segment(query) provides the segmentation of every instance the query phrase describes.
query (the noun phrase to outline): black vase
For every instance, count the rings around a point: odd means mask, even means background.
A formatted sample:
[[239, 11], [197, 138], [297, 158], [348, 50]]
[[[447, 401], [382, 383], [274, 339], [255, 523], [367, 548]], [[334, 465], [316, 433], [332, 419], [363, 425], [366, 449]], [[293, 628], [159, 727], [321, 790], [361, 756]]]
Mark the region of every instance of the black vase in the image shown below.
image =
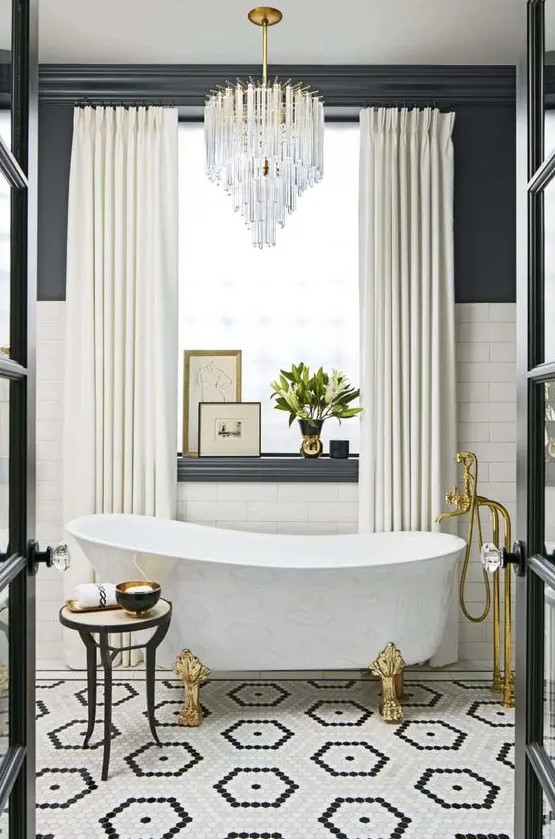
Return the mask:
[[300, 451], [304, 458], [318, 458], [322, 453], [323, 449], [323, 445], [320, 439], [320, 436], [324, 420], [320, 419], [314, 419], [310, 420], [304, 419], [298, 419], [299, 424], [302, 436], [302, 441]]

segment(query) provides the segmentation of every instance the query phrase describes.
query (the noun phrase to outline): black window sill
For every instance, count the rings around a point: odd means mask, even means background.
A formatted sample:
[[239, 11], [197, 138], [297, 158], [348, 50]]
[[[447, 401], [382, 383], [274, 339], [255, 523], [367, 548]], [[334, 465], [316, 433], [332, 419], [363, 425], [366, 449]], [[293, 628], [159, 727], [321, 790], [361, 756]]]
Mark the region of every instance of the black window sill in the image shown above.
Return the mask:
[[354, 482], [358, 482], [358, 473], [359, 463], [357, 454], [346, 459], [332, 458], [325, 456], [314, 459], [306, 459], [299, 455], [264, 455], [260, 458], [238, 457], [208, 457], [204, 458], [184, 457], [179, 453], [177, 460], [177, 474], [179, 482]]

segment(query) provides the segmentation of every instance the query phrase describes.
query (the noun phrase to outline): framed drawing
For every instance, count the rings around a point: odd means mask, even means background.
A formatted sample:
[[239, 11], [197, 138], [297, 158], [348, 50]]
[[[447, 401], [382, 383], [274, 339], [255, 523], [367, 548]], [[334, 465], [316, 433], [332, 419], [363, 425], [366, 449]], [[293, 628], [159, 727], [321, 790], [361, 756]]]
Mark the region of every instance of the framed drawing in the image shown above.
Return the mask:
[[223, 457], [228, 456], [259, 457], [261, 453], [261, 402], [237, 402], [233, 403], [211, 402], [200, 402], [199, 407], [199, 426], [198, 453], [200, 457], [211, 456]]
[[183, 449], [183, 456], [197, 456], [199, 407], [200, 402], [234, 403], [241, 401], [241, 367], [242, 361], [241, 350], [185, 350], [184, 355]]

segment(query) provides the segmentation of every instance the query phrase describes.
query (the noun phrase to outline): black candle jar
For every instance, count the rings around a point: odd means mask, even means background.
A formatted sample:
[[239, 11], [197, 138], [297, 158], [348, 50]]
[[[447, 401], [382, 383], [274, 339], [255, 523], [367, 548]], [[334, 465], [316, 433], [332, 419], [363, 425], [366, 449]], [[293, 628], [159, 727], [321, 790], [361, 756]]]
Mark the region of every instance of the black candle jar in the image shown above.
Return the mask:
[[330, 440], [329, 447], [329, 454], [330, 458], [349, 458], [349, 440]]

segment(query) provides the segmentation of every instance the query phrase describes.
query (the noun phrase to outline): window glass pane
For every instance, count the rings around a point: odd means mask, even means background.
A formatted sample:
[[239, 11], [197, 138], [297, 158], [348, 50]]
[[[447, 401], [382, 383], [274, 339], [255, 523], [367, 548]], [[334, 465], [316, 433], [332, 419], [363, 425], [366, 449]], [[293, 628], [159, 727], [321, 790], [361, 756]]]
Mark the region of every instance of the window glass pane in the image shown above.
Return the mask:
[[9, 681], [8, 677], [9, 657], [9, 610], [8, 606], [9, 590], [9, 585], [0, 592], [0, 760], [5, 756], [9, 746]]
[[555, 548], [555, 380], [550, 380], [543, 385], [544, 391], [544, 453], [545, 469], [544, 473], [545, 491], [544, 535], [546, 552], [548, 556], [554, 554]]
[[545, 22], [545, 44], [544, 67], [544, 95], [545, 117], [545, 130], [544, 141], [545, 155], [549, 156], [555, 149], [555, 137], [553, 131], [553, 121], [555, 112], [555, 0], [546, 0], [544, 8]]
[[6, 379], [0, 379], [0, 554], [6, 554], [8, 543], [9, 511], [9, 403], [10, 385]]
[[12, 82], [12, 52], [11, 48], [12, 26], [12, 0], [4, 0], [0, 6], [0, 135], [9, 149], [11, 146], [11, 104]]
[[544, 747], [551, 761], [555, 764], [555, 591], [546, 585], [545, 590], [545, 635], [544, 688], [545, 692], [544, 699]]
[[[543, 385], [543, 411], [544, 415], [545, 507], [544, 519], [545, 523], [544, 536], [546, 556], [555, 558], [555, 380], [550, 380]], [[555, 590], [545, 584], [544, 589], [545, 614], [544, 633], [544, 706], [543, 710], [544, 722], [543, 745], [551, 761], [555, 764]], [[549, 831], [543, 835], [555, 838], [555, 827], [549, 821]]]
[[555, 361], [555, 179], [552, 179], [544, 190], [544, 361]]
[[542, 831], [542, 839], [555, 839], [555, 816], [547, 799], [543, 794], [543, 811], [542, 822], [543, 826]]
[[0, 174], [0, 353], [10, 355], [10, 264], [11, 205], [11, 189], [5, 177]]
[[[242, 349], [242, 400], [262, 402], [262, 452], [299, 452], [300, 432], [296, 425], [288, 429], [287, 414], [272, 408], [270, 383], [281, 369], [302, 361], [316, 367], [344, 369], [353, 384], [358, 385], [358, 123], [327, 123], [325, 137], [325, 171], [323, 180], [300, 197], [296, 211], [288, 218], [284, 230], [278, 230], [276, 248], [255, 249], [240, 215], [233, 212], [230, 197], [205, 177], [203, 123], [187, 123], [180, 126], [180, 312], [179, 323], [180, 395], [182, 391], [183, 349]], [[328, 439], [351, 439], [351, 452], [358, 452], [358, 418], [338, 423], [335, 419], [325, 422], [323, 436], [326, 452]], [[180, 404], [179, 447], [181, 451], [182, 408]]]
[[11, 112], [8, 110], [0, 110], [0, 135], [2, 139], [8, 148], [12, 147], [11, 146]]

